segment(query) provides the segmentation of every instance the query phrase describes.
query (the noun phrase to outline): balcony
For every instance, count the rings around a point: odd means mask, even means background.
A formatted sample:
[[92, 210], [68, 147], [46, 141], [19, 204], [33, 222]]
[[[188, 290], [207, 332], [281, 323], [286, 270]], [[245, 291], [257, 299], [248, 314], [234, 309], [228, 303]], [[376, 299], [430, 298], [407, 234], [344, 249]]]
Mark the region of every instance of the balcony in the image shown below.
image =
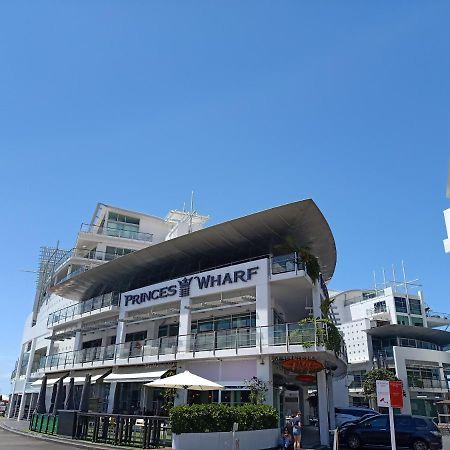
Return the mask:
[[450, 325], [450, 314], [445, 313], [441, 313], [429, 310], [427, 310], [426, 313], [427, 320], [428, 326], [435, 327], [446, 326]]
[[97, 235], [113, 237], [140, 241], [147, 242], [153, 242], [153, 234], [149, 233], [140, 232], [132, 230], [123, 230], [116, 228], [107, 227], [88, 224], [82, 224], [81, 226], [80, 233], [92, 235]]
[[296, 273], [300, 270], [305, 270], [304, 264], [297, 253], [293, 253], [285, 255], [271, 257], [271, 274], [274, 275], [291, 272], [295, 272]]
[[54, 371], [91, 366], [117, 365], [147, 363], [155, 363], [159, 361], [169, 362], [176, 360], [199, 359], [215, 357], [264, 355], [287, 355], [304, 352], [310, 354], [314, 352], [321, 352], [322, 358], [331, 362], [335, 367], [340, 360], [339, 368], [345, 371], [345, 347], [342, 348], [338, 359], [334, 353], [325, 349], [329, 329], [321, 321], [305, 324], [282, 324], [266, 327], [251, 327], [192, 334], [181, 336], [173, 336], [129, 342], [50, 355], [40, 362], [39, 370]]
[[101, 295], [82, 302], [77, 303], [49, 314], [47, 322], [47, 327], [52, 327], [59, 324], [69, 322], [73, 320], [77, 320], [87, 315], [92, 316], [90, 315], [106, 310], [104, 309], [110, 310], [120, 305], [120, 293], [116, 292], [113, 292]]
[[449, 388], [448, 381], [446, 380], [433, 379], [417, 378], [408, 378], [408, 385], [409, 389], [414, 390], [440, 389], [448, 390]]
[[383, 320], [389, 321], [391, 317], [390, 316], [389, 308], [384, 304], [377, 306], [366, 310], [366, 316], [371, 319], [378, 320]]

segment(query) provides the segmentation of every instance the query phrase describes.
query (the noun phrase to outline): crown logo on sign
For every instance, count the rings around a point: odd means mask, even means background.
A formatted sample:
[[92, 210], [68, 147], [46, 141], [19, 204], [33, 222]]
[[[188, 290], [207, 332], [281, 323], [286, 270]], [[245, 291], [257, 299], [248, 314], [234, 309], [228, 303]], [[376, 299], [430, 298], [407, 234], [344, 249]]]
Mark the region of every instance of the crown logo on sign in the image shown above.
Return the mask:
[[184, 277], [182, 280], [178, 280], [180, 291], [180, 297], [186, 297], [190, 295], [190, 285], [193, 278], [194, 277], [186, 278], [188, 277]]

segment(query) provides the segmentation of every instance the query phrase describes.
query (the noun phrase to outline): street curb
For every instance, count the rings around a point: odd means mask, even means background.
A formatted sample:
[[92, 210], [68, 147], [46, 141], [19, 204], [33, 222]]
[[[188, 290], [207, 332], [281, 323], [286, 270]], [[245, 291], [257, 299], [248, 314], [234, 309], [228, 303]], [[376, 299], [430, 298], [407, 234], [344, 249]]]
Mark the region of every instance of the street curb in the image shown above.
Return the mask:
[[95, 444], [82, 443], [78, 441], [45, 435], [40, 434], [32, 432], [26, 432], [22, 431], [9, 427], [3, 423], [0, 422], [0, 428], [6, 431], [23, 436], [38, 439], [49, 442], [59, 443], [86, 450], [109, 450], [113, 449], [122, 450], [130, 450], [130, 447], [97, 445]]

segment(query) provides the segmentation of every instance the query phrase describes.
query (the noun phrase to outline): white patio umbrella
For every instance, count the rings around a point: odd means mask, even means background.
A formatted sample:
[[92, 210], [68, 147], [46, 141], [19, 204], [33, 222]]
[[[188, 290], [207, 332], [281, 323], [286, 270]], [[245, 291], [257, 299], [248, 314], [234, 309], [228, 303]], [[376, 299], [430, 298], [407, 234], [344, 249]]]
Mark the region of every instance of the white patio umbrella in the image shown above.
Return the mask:
[[153, 387], [158, 388], [171, 388], [193, 390], [203, 391], [216, 390], [222, 390], [225, 388], [221, 385], [191, 373], [187, 369], [183, 372], [169, 377], [159, 379], [145, 384], [145, 386]]

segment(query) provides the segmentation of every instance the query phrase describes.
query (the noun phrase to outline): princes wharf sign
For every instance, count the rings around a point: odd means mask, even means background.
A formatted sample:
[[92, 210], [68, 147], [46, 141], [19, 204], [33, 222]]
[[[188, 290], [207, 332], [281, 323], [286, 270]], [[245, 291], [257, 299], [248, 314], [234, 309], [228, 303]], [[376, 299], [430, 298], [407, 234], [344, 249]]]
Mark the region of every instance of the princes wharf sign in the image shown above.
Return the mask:
[[142, 288], [122, 294], [122, 303], [123, 307], [127, 308], [139, 305], [143, 305], [159, 300], [180, 298], [200, 295], [205, 291], [215, 288], [221, 290], [230, 286], [246, 284], [255, 284], [257, 278], [260, 272], [260, 266], [254, 262], [246, 267], [237, 266], [235, 270], [223, 269], [222, 272], [216, 270], [193, 276], [186, 277], [168, 282]]

